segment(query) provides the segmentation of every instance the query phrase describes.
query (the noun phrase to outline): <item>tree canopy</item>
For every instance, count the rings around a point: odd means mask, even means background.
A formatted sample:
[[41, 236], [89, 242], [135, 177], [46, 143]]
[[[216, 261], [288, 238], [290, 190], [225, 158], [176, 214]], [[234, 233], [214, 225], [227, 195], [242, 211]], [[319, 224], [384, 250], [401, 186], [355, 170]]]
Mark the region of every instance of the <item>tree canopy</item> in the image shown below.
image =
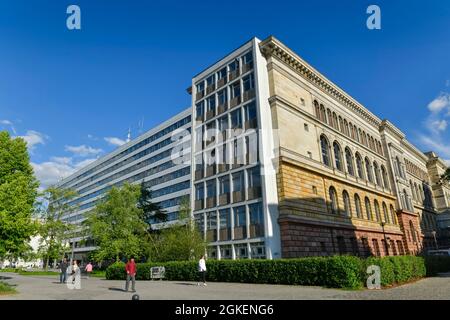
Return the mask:
[[30, 239], [36, 232], [36, 225], [33, 221], [32, 217], [38, 188], [38, 183], [34, 176], [33, 170], [30, 161], [26, 143], [22, 138], [11, 138], [8, 132], [2, 131], [0, 134], [0, 258], [8, 256], [8, 257], [17, 258], [28, 251], [29, 247], [28, 243]]

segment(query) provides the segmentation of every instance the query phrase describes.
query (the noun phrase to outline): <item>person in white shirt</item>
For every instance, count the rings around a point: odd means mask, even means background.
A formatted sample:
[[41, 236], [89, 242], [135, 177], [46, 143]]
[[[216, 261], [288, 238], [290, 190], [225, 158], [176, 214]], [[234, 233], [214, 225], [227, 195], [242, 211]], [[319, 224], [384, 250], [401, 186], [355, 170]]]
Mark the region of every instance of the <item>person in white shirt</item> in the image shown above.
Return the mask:
[[198, 265], [199, 277], [199, 281], [197, 284], [198, 287], [200, 285], [200, 281], [203, 281], [203, 285], [206, 286], [206, 266], [205, 257], [206, 256], [202, 255], [199, 261]]

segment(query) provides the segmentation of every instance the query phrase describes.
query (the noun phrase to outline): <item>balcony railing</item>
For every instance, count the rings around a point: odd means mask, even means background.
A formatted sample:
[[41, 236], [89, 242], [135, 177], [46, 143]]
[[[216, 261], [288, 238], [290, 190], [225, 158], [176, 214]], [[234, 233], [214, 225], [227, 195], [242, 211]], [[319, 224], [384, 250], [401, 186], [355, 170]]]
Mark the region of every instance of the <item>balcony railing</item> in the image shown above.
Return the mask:
[[206, 91], [206, 95], [207, 95], [213, 92], [216, 88], [215, 84], [210, 84], [212, 85], [207, 86]]
[[215, 111], [213, 108], [212, 110], [208, 110], [206, 113], [206, 118], [205, 122], [206, 121], [214, 117], [215, 115]]
[[228, 228], [223, 228], [219, 229], [219, 241], [222, 241], [231, 240], [231, 227], [226, 227]]
[[247, 236], [246, 227], [244, 226], [234, 227], [234, 239], [243, 239], [247, 238]]
[[251, 187], [247, 189], [248, 195], [248, 200], [257, 199], [255, 198], [260, 198], [262, 194], [260, 185], [255, 187]]
[[223, 113], [228, 109], [226, 104], [227, 103], [218, 105], [218, 109], [217, 113], [218, 115]]
[[216, 174], [216, 168], [215, 164], [213, 164], [206, 167], [206, 177], [209, 177], [215, 174]]
[[241, 97], [239, 96], [237, 96], [233, 98], [230, 101], [230, 109], [235, 107], [241, 103]]
[[244, 64], [242, 67], [242, 72], [243, 74], [253, 69], [253, 62], [249, 62], [251, 63]]
[[245, 199], [245, 192], [243, 191], [234, 191], [233, 194], [233, 203], [240, 202], [244, 201]]
[[231, 81], [239, 77], [240, 73], [239, 74], [239, 69], [237, 69], [235, 70], [230, 72], [229, 75], [229, 81]]
[[199, 180], [203, 178], [203, 170], [196, 170], [195, 173], [195, 180]]
[[255, 90], [253, 89], [246, 91], [243, 93], [243, 100], [244, 102], [249, 100], [255, 97]]
[[215, 229], [210, 229], [212, 230], [207, 230], [206, 233], [206, 240], [209, 242], [213, 242], [217, 241], [217, 230]]
[[257, 128], [257, 120], [258, 119], [255, 118], [245, 121], [245, 127], [246, 131], [248, 129]]
[[219, 195], [219, 205], [225, 205], [230, 203], [230, 193], [228, 192], [226, 193], [222, 193], [224, 194]]
[[211, 208], [216, 206], [216, 198], [215, 196], [213, 197], [207, 197], [206, 200], [206, 208]]
[[200, 200], [195, 200], [194, 206], [194, 210], [199, 210], [203, 209], [204, 203], [203, 199], [198, 199]]
[[196, 95], [196, 100], [198, 100], [204, 97], [204, 90], [197, 92]]
[[221, 173], [229, 170], [229, 165], [227, 164], [218, 164], [218, 172]]
[[261, 237], [265, 236], [264, 235], [264, 228], [263, 224], [251, 224], [250, 227], [250, 238]]
[[226, 77], [224, 77], [220, 79], [217, 81], [217, 88], [219, 88], [223, 86], [227, 83], [227, 81]]
[[196, 121], [200, 121], [203, 122], [204, 114], [200, 114], [198, 115], [197, 115], [195, 119]]

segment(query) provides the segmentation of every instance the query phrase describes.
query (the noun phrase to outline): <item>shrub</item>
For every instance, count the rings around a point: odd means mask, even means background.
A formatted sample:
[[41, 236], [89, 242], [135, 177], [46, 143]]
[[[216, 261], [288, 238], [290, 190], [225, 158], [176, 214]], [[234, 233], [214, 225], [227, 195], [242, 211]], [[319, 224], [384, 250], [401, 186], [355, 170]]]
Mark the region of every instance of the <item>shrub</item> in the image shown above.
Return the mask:
[[[410, 256], [372, 257], [364, 259], [353, 256], [333, 256], [331, 257], [313, 257], [290, 259], [264, 260], [207, 260], [207, 280], [215, 282], [229, 282], [320, 286], [339, 288], [349, 288], [353, 289], [362, 287], [366, 282], [369, 275], [366, 272], [368, 265], [380, 265], [381, 273], [381, 286], [389, 286], [395, 284], [399, 284], [423, 277], [426, 272], [424, 259], [420, 257]], [[198, 281], [197, 261], [175, 261], [160, 263], [156, 262], [137, 264], [137, 280], [151, 280], [151, 266], [165, 266], [165, 279], [175, 281]], [[124, 263], [115, 263], [106, 270], [106, 278], [124, 280], [126, 276]], [[443, 262], [437, 262], [433, 260], [434, 265], [442, 269], [447, 268]]]

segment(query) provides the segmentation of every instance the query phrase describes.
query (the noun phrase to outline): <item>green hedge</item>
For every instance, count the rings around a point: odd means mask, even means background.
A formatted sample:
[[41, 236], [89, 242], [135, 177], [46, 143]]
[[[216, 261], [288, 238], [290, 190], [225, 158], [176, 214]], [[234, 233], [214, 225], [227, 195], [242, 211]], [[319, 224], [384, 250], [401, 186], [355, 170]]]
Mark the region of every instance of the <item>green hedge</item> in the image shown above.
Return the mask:
[[[378, 258], [374, 257], [363, 259], [352, 256], [335, 256], [331, 257], [311, 257], [295, 259], [260, 260], [207, 260], [207, 281], [273, 284], [304, 285], [319, 286], [338, 288], [360, 288], [365, 285], [368, 275], [366, 271], [369, 265], [380, 265], [381, 273], [381, 285], [386, 286], [408, 282], [426, 276], [425, 258], [413, 256], [399, 256]], [[164, 266], [166, 270], [165, 279], [173, 281], [198, 281], [197, 262], [193, 261], [172, 262], [156, 263], [157, 262], [137, 264], [137, 280], [151, 280], [150, 271], [152, 266]], [[124, 280], [126, 276], [125, 263], [115, 263], [106, 269], [106, 278], [110, 280]]]

